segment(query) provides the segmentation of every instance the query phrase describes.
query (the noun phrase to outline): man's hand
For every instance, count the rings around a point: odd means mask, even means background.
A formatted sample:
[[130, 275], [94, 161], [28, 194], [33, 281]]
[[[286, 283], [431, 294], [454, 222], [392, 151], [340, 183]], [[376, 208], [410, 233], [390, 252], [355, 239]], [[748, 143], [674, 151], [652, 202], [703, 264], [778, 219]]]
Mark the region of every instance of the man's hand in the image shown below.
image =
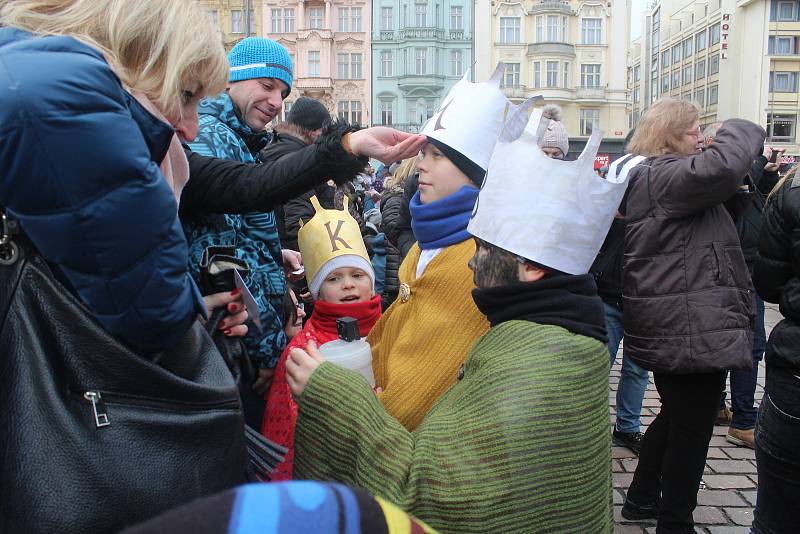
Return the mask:
[[274, 376], [275, 370], [263, 368], [258, 370], [258, 377], [252, 386], [252, 390], [260, 397], [263, 397], [268, 391], [271, 385]]
[[403, 132], [387, 127], [377, 126], [349, 133], [349, 147], [356, 156], [365, 156], [379, 160], [386, 164], [390, 164], [416, 155], [428, 141], [425, 136]]
[[[776, 172], [780, 169], [782, 155], [785, 151], [785, 149], [781, 149], [765, 146], [763, 154], [766, 157], [768, 161], [764, 168], [764, 171], [769, 172]], [[769, 161], [771, 157], [776, 151], [777, 153], [776, 162]]]
[[297, 348], [292, 349], [286, 362], [287, 380], [293, 393], [294, 397], [299, 398], [307, 385], [311, 375], [324, 360], [318, 349], [316, 344], [313, 340], [309, 340], [305, 350]]
[[300, 253], [296, 251], [288, 249], [281, 249], [284, 271], [287, 278], [288, 279], [293, 282], [301, 279], [304, 275], [304, 273], [295, 273], [303, 269], [302, 257]]

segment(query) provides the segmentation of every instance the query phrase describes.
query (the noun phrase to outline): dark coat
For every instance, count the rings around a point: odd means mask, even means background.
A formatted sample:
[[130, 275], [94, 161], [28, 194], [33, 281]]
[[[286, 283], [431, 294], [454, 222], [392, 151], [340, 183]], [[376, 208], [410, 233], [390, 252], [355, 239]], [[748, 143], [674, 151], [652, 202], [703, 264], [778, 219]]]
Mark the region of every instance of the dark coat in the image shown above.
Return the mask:
[[[397, 245], [387, 238], [386, 243], [387, 255], [386, 264], [385, 285], [382, 300], [382, 304], [385, 310], [396, 298], [399, 291], [399, 268], [403, 258]], [[388, 236], [389, 231], [386, 227], [395, 227], [405, 198], [403, 189], [396, 188], [391, 190], [385, 191], [380, 204], [380, 208], [382, 219], [382, 231]]]
[[763, 128], [748, 121], [735, 119], [724, 122], [711, 146], [701, 153], [689, 156], [669, 154], [651, 158], [632, 171], [626, 206], [625, 252], [623, 270], [623, 299], [626, 354], [644, 368], [667, 373], [692, 373], [751, 368], [755, 304], [750, 276], [742, 254], [738, 234], [724, 203], [736, 195], [747, 178], [752, 162], [761, 152], [765, 136]]
[[752, 273], [758, 249], [759, 237], [762, 225], [762, 216], [766, 197], [778, 181], [778, 176], [776, 172], [770, 172], [763, 170], [768, 160], [763, 155], [756, 158], [751, 168], [751, 176], [756, 187], [749, 207], [736, 222], [737, 230], [739, 234], [744, 257], [750, 271]]
[[404, 187], [404, 192], [402, 198], [396, 198], [391, 201], [391, 207], [384, 207], [385, 198], [382, 202], [381, 211], [387, 210], [383, 217], [383, 228], [389, 241], [393, 243], [401, 253], [401, 262], [416, 241], [411, 225], [410, 201], [418, 189], [418, 175], [415, 174], [406, 180]]
[[776, 325], [770, 335], [766, 353], [767, 366], [770, 370], [778, 368], [797, 375], [800, 371], [800, 290], [800, 178], [796, 174], [793, 178], [788, 179], [766, 204], [754, 272], [753, 281], [758, 292], [765, 301], [778, 303], [785, 319]]
[[174, 133], [169, 126], [149, 113], [125, 89], [100, 52], [68, 36], [42, 36], [10, 28], [0, 28], [0, 204], [19, 222], [22, 229], [63, 282], [75, 293], [106, 330], [141, 352], [161, 351], [182, 336], [205, 308], [198, 289], [187, 272], [187, 244], [177, 217], [176, 197], [158, 169]]

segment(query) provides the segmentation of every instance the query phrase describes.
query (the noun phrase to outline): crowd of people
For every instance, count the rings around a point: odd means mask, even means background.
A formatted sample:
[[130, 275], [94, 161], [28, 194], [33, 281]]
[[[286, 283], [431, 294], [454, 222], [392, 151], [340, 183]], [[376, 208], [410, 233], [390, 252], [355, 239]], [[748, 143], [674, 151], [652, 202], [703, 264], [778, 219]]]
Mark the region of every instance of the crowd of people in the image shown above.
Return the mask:
[[[800, 288], [797, 248], [800, 217], [800, 175], [784, 174], [761, 126], [735, 117], [701, 131], [697, 105], [669, 97], [653, 103], [626, 140], [625, 155], [597, 172], [593, 166], [603, 132], [594, 131], [580, 154], [572, 155], [561, 109], [536, 97], [515, 105], [501, 91], [502, 63], [487, 81], [458, 81], [419, 135], [334, 120], [321, 101], [299, 96], [283, 121], [276, 121], [294, 84], [292, 56], [277, 41], [248, 36], [226, 54], [198, 5], [167, 0], [12, 0], [0, 6], [0, 212], [1, 340], [4, 346], [0, 451], [6, 480], [0, 490], [0, 531], [238, 532], [614, 532], [610, 447], [626, 446], [640, 458], [621, 513], [628, 520], [656, 519], [658, 534], [695, 532], [693, 517], [713, 426], [728, 424], [727, 440], [756, 450], [759, 484], [752, 533], [792, 533], [800, 522], [800, 464], [796, 459], [800, 414]], [[323, 345], [344, 337], [347, 324], [370, 345], [371, 372], [357, 372], [326, 360]], [[650, 372], [661, 400], [660, 412], [642, 435], [641, 412]], [[615, 423], [609, 427], [609, 372], [624, 342]], [[31, 440], [18, 438], [33, 419], [49, 429], [29, 464]], [[763, 301], [777, 302], [784, 317], [766, 340]], [[767, 383], [760, 409], [754, 401], [758, 364], [766, 352]], [[166, 374], [181, 392], [153, 391], [158, 373]], [[58, 315], [55, 298], [75, 304], [69, 317]], [[730, 411], [724, 389], [731, 382]]]

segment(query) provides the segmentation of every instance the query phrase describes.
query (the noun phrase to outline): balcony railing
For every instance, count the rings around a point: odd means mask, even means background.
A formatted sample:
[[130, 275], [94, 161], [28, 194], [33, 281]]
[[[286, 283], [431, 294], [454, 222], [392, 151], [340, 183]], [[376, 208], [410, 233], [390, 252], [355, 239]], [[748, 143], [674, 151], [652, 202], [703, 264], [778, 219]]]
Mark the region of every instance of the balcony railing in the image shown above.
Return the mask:
[[583, 99], [604, 100], [606, 96], [605, 93], [606, 91], [604, 87], [596, 86], [582, 86], [576, 88], [576, 99]]
[[463, 40], [466, 38], [465, 35], [465, 31], [463, 30], [450, 30], [449, 35], [450, 40]]
[[575, 48], [573, 44], [569, 43], [547, 42], [541, 43], [533, 43], [529, 44], [527, 54], [531, 55], [536, 54], [558, 54], [575, 56]]
[[319, 90], [323, 91], [328, 90], [332, 90], [333, 86], [333, 80], [329, 77], [303, 77], [294, 79], [294, 88], [301, 90]]
[[506, 97], [510, 99], [513, 98], [517, 98], [517, 99], [525, 97], [525, 88], [520, 85], [515, 86], [506, 86], [502, 88], [502, 90]]
[[444, 30], [437, 28], [404, 28], [399, 31], [399, 39], [438, 39], [443, 40], [445, 34]]
[[574, 13], [568, 1], [550, 0], [540, 0], [542, 1], [532, 3], [532, 13], [536, 14], [545, 12], [560, 13], [571, 15]]
[[394, 40], [395, 36], [395, 32], [393, 31], [383, 30], [379, 32], [378, 40], [383, 41], [390, 41]]

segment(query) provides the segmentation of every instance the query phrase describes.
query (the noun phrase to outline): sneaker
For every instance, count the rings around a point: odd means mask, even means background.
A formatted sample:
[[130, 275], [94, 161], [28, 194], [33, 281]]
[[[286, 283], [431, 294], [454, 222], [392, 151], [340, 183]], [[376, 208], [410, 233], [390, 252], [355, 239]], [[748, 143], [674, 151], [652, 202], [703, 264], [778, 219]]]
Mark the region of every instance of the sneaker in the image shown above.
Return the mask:
[[639, 505], [634, 503], [630, 500], [626, 499], [621, 511], [622, 518], [633, 521], [637, 520], [656, 519], [658, 518], [658, 507], [657, 503], [651, 503], [647, 505]]
[[625, 447], [632, 451], [637, 457], [640, 453], [641, 447], [641, 443], [643, 436], [641, 432], [623, 432], [619, 431], [615, 428], [612, 435], [612, 441], [614, 445]]
[[753, 449], [755, 448], [754, 437], [754, 429], [742, 430], [730, 426], [726, 437], [727, 441], [738, 446], [744, 446]]
[[732, 414], [729, 408], [726, 406], [718, 411], [715, 421], [715, 425], [725, 426], [730, 425]]

